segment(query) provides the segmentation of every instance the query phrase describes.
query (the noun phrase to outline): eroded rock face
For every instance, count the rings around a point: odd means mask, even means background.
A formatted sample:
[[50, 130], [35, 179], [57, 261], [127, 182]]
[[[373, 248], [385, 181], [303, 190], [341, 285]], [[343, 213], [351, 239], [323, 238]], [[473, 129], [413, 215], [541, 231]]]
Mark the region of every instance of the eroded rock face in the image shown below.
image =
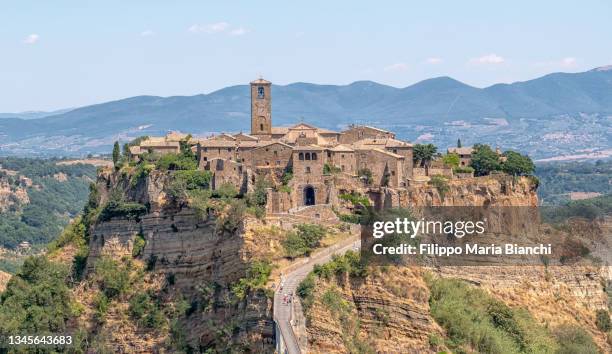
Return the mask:
[[[372, 273], [365, 278], [349, 279], [348, 276], [341, 279], [335, 278], [329, 281], [318, 280], [315, 300], [311, 308], [307, 311], [309, 348], [313, 353], [345, 353], [352, 352], [354, 346], [362, 346], [378, 352], [432, 352], [428, 339], [433, 335], [443, 336], [442, 329], [438, 326], [429, 313], [429, 291], [422, 277], [421, 270], [417, 268], [407, 268], [389, 267], [386, 271], [381, 268], [371, 268]], [[325, 301], [326, 293], [330, 291], [340, 296], [347, 304], [345, 313], [338, 314], [336, 308]]]
[[425, 184], [409, 187], [405, 198], [400, 196], [401, 206], [485, 206], [489, 205], [502, 206], [537, 206], [538, 202], [536, 190], [537, 186], [527, 177], [515, 177], [502, 174], [464, 179], [454, 179], [446, 181], [448, 189], [444, 191], [429, 184]]
[[[179, 320], [188, 344], [193, 348], [204, 347], [237, 347], [258, 352], [273, 351], [272, 301], [263, 290], [248, 294], [244, 299], [237, 299], [231, 292], [231, 286], [244, 276], [253, 259], [255, 243], [246, 239], [246, 220], [233, 232], [223, 231], [217, 225], [217, 218], [212, 215], [200, 215], [188, 207], [171, 205], [166, 201], [164, 187], [168, 180], [167, 175], [156, 173], [135, 184], [127, 182], [114, 174], [101, 174], [97, 180], [100, 203], [104, 203], [109, 197], [113, 188], [120, 188], [128, 200], [148, 205], [149, 212], [137, 219], [116, 218], [95, 224], [90, 231], [90, 251], [87, 261], [87, 268], [90, 272], [99, 258], [104, 255], [116, 258], [132, 257], [134, 241], [141, 234], [146, 243], [139, 257], [143, 259], [150, 271], [173, 279], [169, 291], [174, 298], [182, 298], [194, 311]], [[140, 349], [151, 352], [160, 349], [154, 346]], [[114, 343], [125, 342], [118, 340]]]

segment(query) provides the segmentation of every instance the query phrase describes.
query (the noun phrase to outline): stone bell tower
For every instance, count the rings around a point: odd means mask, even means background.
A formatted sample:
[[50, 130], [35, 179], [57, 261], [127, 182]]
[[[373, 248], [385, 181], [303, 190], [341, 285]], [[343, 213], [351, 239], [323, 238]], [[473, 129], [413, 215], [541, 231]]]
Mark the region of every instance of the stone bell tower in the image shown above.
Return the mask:
[[262, 78], [260, 78], [250, 83], [251, 89], [251, 135], [271, 135], [272, 126], [271, 113], [271, 82], [267, 81]]

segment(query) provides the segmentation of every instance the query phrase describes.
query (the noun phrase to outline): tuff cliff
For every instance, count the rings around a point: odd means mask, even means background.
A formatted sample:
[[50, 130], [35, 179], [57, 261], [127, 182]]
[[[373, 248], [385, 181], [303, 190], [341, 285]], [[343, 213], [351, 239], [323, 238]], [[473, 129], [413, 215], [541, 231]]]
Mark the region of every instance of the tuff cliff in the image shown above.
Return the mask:
[[[596, 311], [608, 308], [608, 295], [606, 291], [611, 278], [609, 266], [549, 266], [447, 267], [426, 268], [383, 266], [367, 266], [366, 275], [352, 274], [343, 267], [333, 276], [325, 276], [325, 270], [315, 271], [312, 288], [316, 289], [305, 301], [309, 349], [313, 352], [434, 352], [450, 349], [445, 345], [452, 336], [452, 332], [438, 324], [431, 311], [431, 289], [427, 281], [428, 276], [443, 279], [459, 279], [513, 309], [525, 309], [534, 317], [533, 326], [545, 328], [550, 338], [565, 325], [574, 325], [587, 331], [602, 352], [612, 351], [607, 334], [596, 326]], [[405, 196], [389, 194], [385, 198], [401, 198], [400, 205], [427, 206], [449, 205], [486, 206], [537, 206], [536, 186], [532, 179], [498, 175], [467, 179], [445, 181], [444, 185], [425, 184], [411, 187]], [[594, 257], [601, 256], [610, 241], [610, 220], [591, 222], [573, 220], [560, 229], [544, 225], [540, 232], [552, 238], [578, 238], [592, 251]], [[334, 303], [332, 294], [340, 299]], [[474, 344], [468, 350], [478, 350]]]
[[408, 188], [405, 200], [400, 204], [407, 206], [514, 206], [538, 206], [537, 189], [537, 184], [531, 177], [515, 177], [503, 174], [485, 176], [460, 179], [432, 178], [429, 182], [417, 184]]
[[[84, 294], [98, 289], [93, 281], [85, 281], [76, 291], [78, 300], [86, 309], [80, 319], [89, 324], [89, 332], [105, 333], [104, 345], [116, 351], [129, 352], [153, 352], [167, 350], [209, 348], [258, 352], [273, 352], [273, 328], [270, 292], [263, 289], [246, 289], [245, 293], [236, 295], [236, 286], [247, 274], [253, 263], [261, 259], [258, 255], [265, 239], [253, 240], [253, 233], [244, 232], [251, 225], [259, 222], [245, 216], [229, 229], [222, 226], [222, 219], [232, 211], [222, 207], [216, 212], [207, 209], [197, 210], [182, 202], [173, 202], [167, 193], [173, 180], [172, 172], [152, 171], [148, 176], [135, 179], [109, 169], [99, 174], [91, 203], [101, 207], [120, 194], [125, 202], [146, 207], [138, 216], [116, 216], [104, 219], [100, 217], [89, 228], [89, 246], [84, 279], [96, 279], [98, 263], [109, 258], [131, 267], [137, 291], [150, 294], [152, 301], [161, 302], [165, 317], [170, 311], [174, 314], [168, 325], [153, 329], [137, 325], [125, 315], [133, 308], [134, 295], [115, 299], [101, 324], [96, 325], [96, 299]], [[178, 349], [175, 340], [175, 336], [183, 336]]]

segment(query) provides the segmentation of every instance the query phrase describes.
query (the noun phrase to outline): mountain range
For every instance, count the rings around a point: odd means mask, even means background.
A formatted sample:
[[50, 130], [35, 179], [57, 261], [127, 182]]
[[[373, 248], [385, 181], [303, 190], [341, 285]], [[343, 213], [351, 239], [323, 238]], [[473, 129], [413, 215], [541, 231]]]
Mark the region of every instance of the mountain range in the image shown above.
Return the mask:
[[[414, 141], [431, 141], [443, 147], [453, 144], [458, 137], [468, 143], [483, 142], [521, 150], [541, 158], [575, 154], [585, 151], [595, 152], [610, 149], [612, 132], [612, 65], [578, 73], [555, 73], [527, 81], [476, 88], [447, 77], [432, 78], [404, 88], [397, 88], [368, 81], [358, 81], [348, 85], [321, 85], [306, 83], [295, 83], [283, 86], [274, 85], [272, 95], [274, 125], [290, 125], [302, 120], [328, 129], [339, 129], [351, 123], [372, 124], [397, 131], [400, 137]], [[0, 114], [0, 154], [79, 155], [108, 151], [114, 140], [124, 141], [140, 135], [160, 135], [171, 129], [201, 135], [224, 131], [249, 131], [250, 108], [248, 84], [228, 87], [208, 94], [168, 97], [140, 96], [47, 114], [37, 112], [41, 117]]]

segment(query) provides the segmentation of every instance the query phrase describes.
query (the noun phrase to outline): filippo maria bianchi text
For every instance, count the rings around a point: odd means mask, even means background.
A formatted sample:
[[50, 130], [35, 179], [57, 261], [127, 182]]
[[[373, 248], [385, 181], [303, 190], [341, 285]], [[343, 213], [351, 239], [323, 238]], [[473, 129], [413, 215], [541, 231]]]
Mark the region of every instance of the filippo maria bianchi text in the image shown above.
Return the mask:
[[429, 243], [425, 243], [417, 245], [412, 245], [404, 243], [396, 246], [386, 246], [377, 243], [372, 246], [373, 253], [379, 255], [420, 255], [444, 257], [444, 256], [467, 255], [552, 255], [552, 248], [551, 244], [539, 244], [532, 246], [522, 246], [510, 243], [502, 244], [490, 244], [486, 245], [478, 244], [466, 244], [462, 246], [442, 246], [438, 244]]

